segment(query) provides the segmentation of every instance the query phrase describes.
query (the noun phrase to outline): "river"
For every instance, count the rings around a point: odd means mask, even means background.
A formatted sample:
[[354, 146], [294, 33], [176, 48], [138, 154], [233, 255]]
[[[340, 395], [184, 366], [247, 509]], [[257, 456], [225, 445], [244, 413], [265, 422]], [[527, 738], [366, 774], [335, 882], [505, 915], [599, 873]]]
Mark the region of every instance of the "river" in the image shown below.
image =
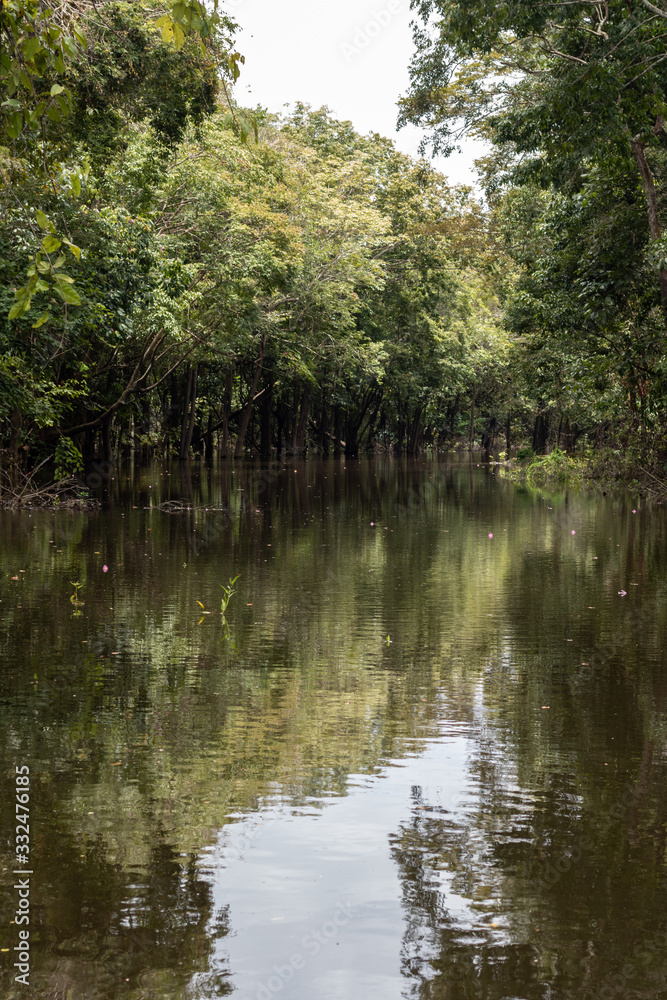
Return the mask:
[[[0, 514], [0, 596], [2, 787], [0, 994], [11, 1000], [195, 1000], [232, 995], [239, 1000], [554, 1000], [667, 998], [667, 688], [666, 657], [667, 536], [665, 509], [626, 497], [532, 490], [501, 479], [497, 466], [454, 459], [338, 461], [121, 468], [101, 488], [103, 507], [94, 512], [7, 512]], [[15, 949], [20, 946], [15, 816], [16, 768], [29, 770], [29, 978], [16, 983]], [[224, 620], [220, 612], [223, 586], [238, 575]]]

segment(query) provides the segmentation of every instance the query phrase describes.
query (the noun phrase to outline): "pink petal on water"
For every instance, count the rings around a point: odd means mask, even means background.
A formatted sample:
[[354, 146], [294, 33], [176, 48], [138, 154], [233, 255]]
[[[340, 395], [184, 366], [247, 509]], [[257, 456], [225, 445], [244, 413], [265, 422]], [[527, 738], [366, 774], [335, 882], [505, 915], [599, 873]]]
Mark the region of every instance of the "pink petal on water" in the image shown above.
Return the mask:
[[632, 513], [635, 514], [637, 513], [636, 509], [633, 509]]
[[618, 592], [619, 596], [623, 596], [622, 597], [626, 596], [627, 592], [623, 590], [622, 590]]
[[575, 529], [574, 531], [573, 529], [571, 532], [572, 535], [575, 535], [576, 533]]
[[489, 539], [493, 539], [494, 536], [493, 533], [489, 533], [489, 536], [488, 534]]
[[374, 522], [370, 522], [370, 526], [374, 526]]
[[106, 573], [108, 572], [108, 565], [104, 564], [102, 568], [103, 572]]

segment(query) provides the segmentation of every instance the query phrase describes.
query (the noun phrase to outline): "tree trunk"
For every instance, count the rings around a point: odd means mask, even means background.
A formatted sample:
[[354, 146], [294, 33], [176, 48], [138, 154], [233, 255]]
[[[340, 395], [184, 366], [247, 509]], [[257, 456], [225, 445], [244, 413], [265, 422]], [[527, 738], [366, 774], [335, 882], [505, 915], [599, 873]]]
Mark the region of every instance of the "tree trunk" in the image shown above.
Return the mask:
[[114, 458], [111, 437], [111, 426], [112, 416], [110, 415], [102, 422], [102, 445], [103, 459], [109, 463], [114, 464]]
[[19, 409], [14, 409], [11, 414], [10, 429], [10, 440], [9, 449], [12, 460], [16, 465], [18, 461], [21, 422], [21, 414]]
[[263, 458], [270, 458], [272, 451], [272, 432], [271, 423], [272, 407], [273, 387], [269, 385], [261, 401], [260, 414], [260, 456]]
[[334, 444], [333, 451], [334, 457], [340, 457], [342, 450], [342, 429], [343, 425], [342, 418], [342, 409], [338, 404], [335, 409], [334, 426]]
[[226, 375], [225, 386], [223, 401], [222, 431], [221, 457], [227, 457], [229, 444], [229, 417], [231, 409], [232, 387], [232, 372], [230, 368]]
[[235, 458], [243, 458], [244, 452], [245, 440], [254, 404], [254, 398], [256, 394], [262, 372], [263, 361], [266, 338], [263, 338], [260, 344], [260, 348], [258, 358], [256, 363], [248, 399], [242, 411], [235, 451]]
[[212, 424], [213, 420], [212, 413], [209, 412], [207, 424], [207, 429], [204, 438], [204, 450], [205, 462], [210, 465], [213, 461], [213, 439]]
[[328, 458], [330, 446], [329, 437], [329, 409], [325, 398], [323, 405], [319, 431], [320, 454], [324, 458]]
[[358, 444], [357, 435], [359, 424], [355, 424], [348, 411], [345, 430], [345, 446], [344, 453], [346, 457], [356, 458], [358, 455]]
[[541, 413], [536, 416], [533, 437], [533, 450], [535, 454], [542, 455], [546, 453], [546, 449], [549, 431], [549, 421], [548, 414]]
[[304, 455], [306, 450], [306, 435], [311, 399], [310, 389], [306, 389], [302, 399], [293, 445], [293, 452], [297, 455]]
[[179, 460], [183, 461], [187, 459], [191, 444], [194, 427], [198, 377], [198, 365], [194, 365], [194, 369], [190, 369], [188, 377], [188, 383], [186, 393], [186, 402], [183, 417], [180, 448], [179, 451]]
[[190, 404], [190, 413], [187, 432], [185, 455], [187, 457], [192, 441], [195, 418], [196, 405], [198, 382], [198, 365], [195, 364], [193, 375], [192, 388]]
[[510, 457], [511, 443], [511, 412], [512, 411], [508, 410], [506, 420], [506, 426], [505, 430], [506, 438], [506, 455], [508, 459]]
[[476, 391], [476, 387], [473, 383], [473, 388], [471, 400], [470, 425], [469, 436], [469, 449], [472, 453], [474, 446], [475, 416]]
[[419, 438], [422, 412], [422, 408], [419, 407], [414, 417], [410, 428], [407, 446], [407, 452], [409, 456], [414, 456], [417, 452], [417, 447]]
[[482, 435], [481, 444], [483, 450], [488, 453], [493, 450], [495, 440], [497, 421], [496, 417], [491, 417], [488, 421], [485, 429]]
[[[642, 181], [646, 198], [650, 236], [652, 240], [658, 240], [661, 235], [661, 230], [658, 211], [658, 203], [654, 179], [645, 154], [645, 144], [637, 140], [633, 140], [629, 143], [638, 166]], [[661, 298], [663, 312], [667, 322], [667, 271], [661, 270], [659, 275]]]
[[403, 444], [405, 433], [405, 423], [403, 419], [398, 420], [395, 444], [395, 449], [396, 455], [401, 455], [403, 452]]
[[179, 460], [185, 460], [187, 457], [187, 450], [185, 447], [185, 442], [187, 438], [187, 434], [189, 414], [189, 408], [192, 385], [193, 373], [191, 366], [188, 366], [188, 372], [183, 404], [183, 410], [181, 426], [181, 431], [179, 447]]

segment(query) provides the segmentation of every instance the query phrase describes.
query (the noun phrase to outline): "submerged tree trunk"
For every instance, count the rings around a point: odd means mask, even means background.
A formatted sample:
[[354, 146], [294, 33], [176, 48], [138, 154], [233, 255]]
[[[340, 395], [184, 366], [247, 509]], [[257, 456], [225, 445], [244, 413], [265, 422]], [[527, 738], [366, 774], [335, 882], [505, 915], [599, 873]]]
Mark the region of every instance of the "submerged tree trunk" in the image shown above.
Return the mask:
[[183, 460], [187, 456], [184, 453], [184, 443], [186, 439], [189, 414], [189, 407], [192, 384], [192, 369], [189, 365], [186, 386], [183, 403], [183, 407], [181, 427], [181, 432], [179, 446], [179, 460]]
[[211, 412], [209, 412], [206, 432], [204, 436], [204, 455], [206, 464], [211, 464], [213, 460], [213, 433], [212, 429], [213, 417]]
[[189, 369], [183, 418], [181, 432], [181, 439], [179, 451], [179, 460], [184, 461], [187, 459], [192, 440], [193, 431], [194, 427], [198, 377], [198, 365], [194, 365], [194, 369]]
[[222, 429], [221, 456], [226, 457], [228, 453], [229, 441], [229, 418], [231, 409], [232, 389], [232, 372], [230, 368], [226, 374], [225, 385], [223, 400]]
[[235, 453], [235, 458], [242, 458], [244, 454], [245, 441], [249, 424], [253, 409], [255, 396], [258, 388], [263, 368], [263, 361], [266, 342], [266, 336], [260, 341], [260, 347], [258, 356], [248, 398], [242, 410], [238, 435], [236, 444]]
[[342, 453], [342, 439], [343, 417], [341, 408], [338, 404], [335, 409], [334, 424], [334, 444], [333, 451], [334, 457], [339, 457]]
[[270, 458], [272, 451], [272, 434], [271, 419], [272, 413], [273, 391], [272, 385], [268, 385], [261, 401], [260, 412], [260, 456], [263, 458]]
[[299, 416], [296, 428], [293, 444], [293, 453], [299, 455], [304, 455], [306, 450], [306, 434], [309, 415], [310, 411], [311, 397], [310, 389], [306, 389], [302, 398]]
[[359, 423], [355, 423], [348, 410], [345, 431], [345, 447], [344, 452], [346, 457], [356, 458], [358, 455], [358, 442], [357, 435], [359, 427]]
[[326, 399], [324, 399], [322, 409], [318, 436], [320, 449], [320, 453], [323, 458], [327, 458], [329, 455], [330, 444], [329, 439], [329, 408]]
[[110, 415], [102, 422], [102, 445], [103, 459], [107, 462], [114, 464], [114, 459], [111, 435], [111, 426], [112, 416]]
[[421, 426], [422, 408], [418, 407], [410, 427], [407, 445], [407, 452], [409, 456], [413, 456], [417, 454], [419, 438]]

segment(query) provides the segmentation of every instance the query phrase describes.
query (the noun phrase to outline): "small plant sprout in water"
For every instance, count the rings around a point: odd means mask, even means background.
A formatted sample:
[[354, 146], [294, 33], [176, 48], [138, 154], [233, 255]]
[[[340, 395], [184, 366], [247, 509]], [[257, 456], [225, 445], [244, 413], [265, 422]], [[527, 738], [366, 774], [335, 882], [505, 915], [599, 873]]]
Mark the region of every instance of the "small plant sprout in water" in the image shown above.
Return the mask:
[[223, 596], [221, 602], [221, 615], [224, 617], [231, 598], [236, 592], [234, 585], [239, 578], [239, 574], [235, 577], [229, 579], [228, 585], [220, 585], [223, 590]]
[[[239, 578], [239, 574], [235, 577], [230, 579], [228, 585], [220, 585], [223, 590], [223, 597], [221, 601], [221, 607], [220, 612], [224, 623], [227, 628], [225, 616], [226, 611], [232, 596], [236, 593], [234, 585]], [[205, 605], [197, 599], [197, 603], [201, 611], [201, 616], [198, 624], [202, 623], [206, 615], [214, 614], [213, 612], [205, 610]]]
[[76, 610], [73, 613], [73, 617], [78, 617], [83, 615], [80, 609], [86, 603], [79, 600], [79, 590], [84, 586], [77, 581], [69, 581], [74, 588], [74, 592], [70, 597], [70, 601]]

